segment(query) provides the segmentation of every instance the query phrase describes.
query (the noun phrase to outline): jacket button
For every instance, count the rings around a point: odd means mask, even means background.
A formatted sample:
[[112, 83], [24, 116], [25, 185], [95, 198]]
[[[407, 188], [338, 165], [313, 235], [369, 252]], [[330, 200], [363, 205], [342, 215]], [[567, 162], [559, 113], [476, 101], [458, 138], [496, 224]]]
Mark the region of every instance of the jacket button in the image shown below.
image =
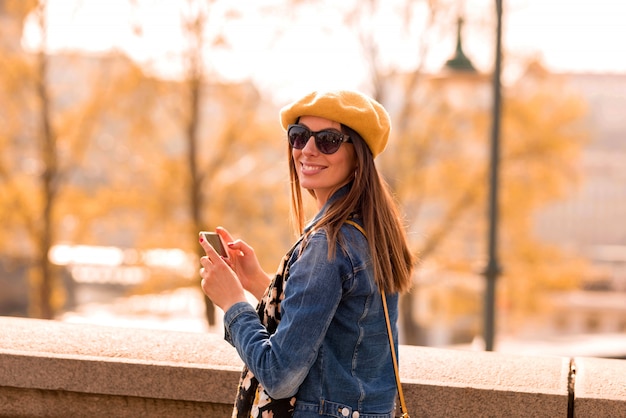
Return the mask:
[[347, 417], [349, 416], [350, 412], [348, 408], [342, 408], [341, 411], [342, 416]]
[[352, 418], [359, 418], [360, 415], [358, 411], [354, 411], [352, 415]]

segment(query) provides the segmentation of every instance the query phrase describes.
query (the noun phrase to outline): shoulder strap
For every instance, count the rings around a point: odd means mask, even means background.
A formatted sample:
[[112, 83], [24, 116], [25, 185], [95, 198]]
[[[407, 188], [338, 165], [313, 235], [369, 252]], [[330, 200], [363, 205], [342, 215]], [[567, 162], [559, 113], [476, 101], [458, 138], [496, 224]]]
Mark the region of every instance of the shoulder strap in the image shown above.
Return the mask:
[[350, 219], [346, 220], [345, 223], [347, 223], [353, 226], [357, 229], [367, 238], [367, 236], [364, 229], [356, 222]]
[[[405, 418], [409, 418], [408, 409], [407, 411], [399, 374], [398, 364], [391, 326], [386, 299], [386, 295], [384, 290], [380, 288], [383, 308], [385, 316], [387, 331], [392, 359], [397, 388], [400, 404], [401, 417]], [[357, 229], [367, 238], [365, 231], [359, 224], [352, 220], [349, 219], [344, 222], [353, 226]]]

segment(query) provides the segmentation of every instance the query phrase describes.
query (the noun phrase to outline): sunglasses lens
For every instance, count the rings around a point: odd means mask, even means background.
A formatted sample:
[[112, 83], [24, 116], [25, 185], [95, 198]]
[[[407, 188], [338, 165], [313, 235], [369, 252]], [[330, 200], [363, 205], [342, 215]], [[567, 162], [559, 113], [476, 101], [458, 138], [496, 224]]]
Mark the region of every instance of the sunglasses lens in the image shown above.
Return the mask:
[[303, 149], [308, 141], [308, 140], [312, 134], [309, 130], [301, 126], [296, 125], [290, 127], [288, 131], [288, 139], [291, 146], [296, 149]]
[[323, 131], [316, 134], [316, 145], [320, 152], [326, 154], [330, 154], [334, 153], [338, 150], [342, 143], [342, 136], [338, 133], [327, 131]]

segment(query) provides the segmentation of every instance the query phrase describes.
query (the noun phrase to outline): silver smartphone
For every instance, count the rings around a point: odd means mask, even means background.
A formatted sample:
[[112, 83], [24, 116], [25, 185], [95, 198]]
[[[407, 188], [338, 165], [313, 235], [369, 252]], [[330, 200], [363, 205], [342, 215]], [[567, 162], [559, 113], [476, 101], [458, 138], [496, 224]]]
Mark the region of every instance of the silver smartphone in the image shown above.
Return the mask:
[[215, 250], [221, 256], [228, 259], [228, 253], [222, 240], [220, 236], [215, 232], [205, 231], [201, 231], [200, 234]]

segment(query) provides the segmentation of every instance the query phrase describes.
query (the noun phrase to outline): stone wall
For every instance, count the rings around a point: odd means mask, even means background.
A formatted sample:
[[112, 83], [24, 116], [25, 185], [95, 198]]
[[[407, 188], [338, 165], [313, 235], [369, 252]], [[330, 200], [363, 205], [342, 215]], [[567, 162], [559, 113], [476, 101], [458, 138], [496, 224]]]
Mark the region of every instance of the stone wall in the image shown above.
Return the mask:
[[[228, 417], [242, 363], [233, 348], [216, 335], [208, 334], [117, 328], [18, 318], [0, 317], [0, 417]], [[422, 347], [400, 346], [401, 376], [411, 417], [626, 417], [626, 361], [588, 358], [543, 357], [508, 355], [496, 353], [445, 350]]]

